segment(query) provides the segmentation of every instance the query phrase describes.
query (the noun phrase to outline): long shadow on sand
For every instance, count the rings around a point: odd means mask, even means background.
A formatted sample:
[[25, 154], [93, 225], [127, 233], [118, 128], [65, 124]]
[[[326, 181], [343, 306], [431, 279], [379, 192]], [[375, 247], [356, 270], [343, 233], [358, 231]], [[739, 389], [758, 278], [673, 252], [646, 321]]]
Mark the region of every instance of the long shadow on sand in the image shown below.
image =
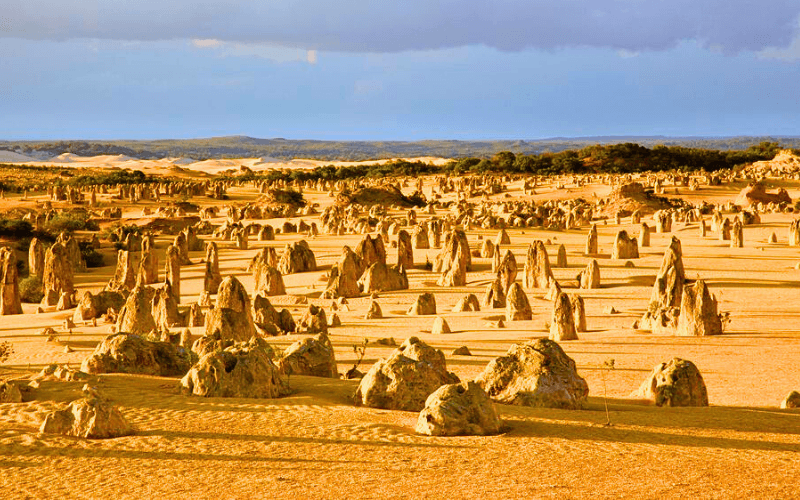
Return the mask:
[[294, 457], [274, 457], [247, 455], [214, 454], [208, 453], [186, 453], [162, 451], [147, 451], [124, 449], [77, 448], [73, 446], [52, 447], [16, 446], [12, 449], [0, 449], [0, 456], [34, 456], [51, 457], [55, 456], [76, 458], [125, 459], [150, 460], [180, 460], [197, 461], [201, 460], [245, 462], [306, 463], [373, 463], [370, 461], [342, 460], [324, 460], [306, 459]]
[[[755, 435], [753, 440], [711, 436], [697, 436], [647, 431], [646, 428], [669, 429], [677, 431], [696, 431], [719, 430], [736, 432], [796, 436], [800, 435], [800, 412], [765, 408], [718, 406], [694, 408], [659, 408], [641, 400], [608, 398], [613, 426], [609, 427], [604, 426], [606, 419], [602, 397], [590, 397], [586, 410], [525, 409], [511, 408], [505, 405], [495, 405], [499, 412], [511, 417], [512, 434], [536, 436], [538, 432], [530, 432], [541, 423], [552, 426], [548, 432], [555, 436], [555, 428], [568, 422], [573, 422], [581, 427], [590, 436], [596, 435], [619, 441], [632, 441], [627, 436], [631, 432], [638, 442], [668, 444], [676, 438], [694, 442], [685, 445], [766, 450], [800, 451], [800, 443], [787, 443], [764, 440]], [[614, 425], [623, 427], [614, 432]], [[629, 426], [639, 427], [632, 430]], [[569, 433], [576, 431], [570, 428]]]
[[[385, 446], [431, 448], [446, 448], [450, 449], [461, 448], [478, 448], [474, 446], [447, 444], [442, 444], [427, 442], [417, 442], [381, 441], [357, 439], [332, 439], [292, 436], [283, 436], [248, 434], [233, 434], [206, 432], [192, 432], [157, 430], [136, 432], [140, 436], [162, 436], [167, 438], [194, 439], [213, 439], [237, 441], [248, 441], [270, 443], [289, 443], [296, 444], [303, 443], [329, 445], [337, 445], [344, 444], [362, 446]], [[410, 429], [391, 425], [408, 437], [424, 439], [412, 433]], [[353, 462], [370, 463], [369, 461], [355, 461]]]

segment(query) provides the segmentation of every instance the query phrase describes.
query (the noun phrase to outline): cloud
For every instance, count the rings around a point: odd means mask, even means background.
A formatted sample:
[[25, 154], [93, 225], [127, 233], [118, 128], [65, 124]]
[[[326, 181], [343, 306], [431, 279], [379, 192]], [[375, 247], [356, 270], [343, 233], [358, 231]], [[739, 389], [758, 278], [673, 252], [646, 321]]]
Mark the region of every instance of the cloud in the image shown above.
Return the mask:
[[[727, 53], [788, 47], [797, 33], [800, 2], [793, 0], [498, 0], [407, 0], [403, 2], [300, 0], [289, 2], [254, 0], [138, 0], [132, 3], [115, 0], [4, 0], [1, 36], [35, 39], [87, 38], [146, 41], [176, 39], [188, 39], [209, 43], [215, 41], [252, 46], [285, 46], [307, 51], [319, 50], [372, 53], [425, 50], [472, 45], [484, 45], [505, 51], [590, 46], [632, 52], [670, 49], [683, 40], [695, 40], [704, 47], [717, 46]], [[304, 58], [314, 59], [309, 51]]]
[[216, 48], [221, 46], [225, 43], [218, 40], [212, 39], [194, 39], [190, 41], [194, 47], [201, 48]]
[[625, 59], [629, 59], [638, 57], [641, 54], [637, 51], [633, 51], [628, 49], [619, 49], [618, 51], [617, 49], [617, 54], [620, 58]]
[[776, 48], [772, 47], [763, 50], [758, 53], [759, 57], [763, 59], [776, 59], [791, 62], [800, 61], [800, 37], [793, 39], [792, 44], [785, 48]]
[[[758, 53], [759, 57], [763, 59], [776, 59], [791, 62], [800, 61], [800, 35], [797, 35], [787, 47], [769, 47], [762, 50]], [[798, 27], [800, 27], [800, 23], [798, 23]]]
[[316, 51], [282, 46], [271, 43], [247, 43], [227, 42], [214, 39], [194, 39], [190, 42], [193, 47], [200, 49], [208, 49], [213, 50], [219, 55], [225, 57], [253, 57], [267, 59], [276, 62], [292, 62], [303, 61], [311, 64], [315, 64], [317, 60]]

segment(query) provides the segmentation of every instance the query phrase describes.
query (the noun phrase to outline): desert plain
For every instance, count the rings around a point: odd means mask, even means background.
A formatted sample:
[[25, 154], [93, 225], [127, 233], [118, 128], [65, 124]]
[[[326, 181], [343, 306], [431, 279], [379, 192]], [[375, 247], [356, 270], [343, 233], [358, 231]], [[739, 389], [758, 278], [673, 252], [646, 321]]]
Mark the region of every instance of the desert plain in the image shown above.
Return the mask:
[[[136, 225], [152, 233], [153, 249], [159, 260], [157, 290], [165, 280], [165, 253], [178, 233], [157, 219], [178, 220], [192, 217], [214, 230], [238, 222], [283, 229], [285, 222], [317, 226], [302, 232], [277, 231], [272, 240], [261, 240], [255, 232], [245, 236], [247, 246], [212, 232], [197, 232], [201, 243], [216, 242], [221, 278], [235, 277], [253, 299], [256, 283], [248, 265], [263, 248], [274, 248], [279, 256], [288, 245], [305, 239], [317, 262], [314, 271], [281, 273], [286, 292], [268, 297], [274, 307], [288, 310], [298, 323], [312, 304], [341, 320], [326, 333], [334, 352], [339, 378], [281, 373], [290, 393], [280, 398], [204, 397], [182, 391], [181, 377], [128, 373], [95, 373], [85, 380], [36, 379], [52, 363], [77, 369], [117, 327], [102, 317], [67, 326], [83, 293], [103, 291], [115, 275], [119, 245], [98, 235], [97, 247], [105, 265], [74, 273], [75, 300], [69, 308], [22, 302], [22, 314], [0, 315], [0, 341], [10, 342], [13, 352], [0, 366], [2, 381], [21, 387], [22, 402], [0, 403], [0, 489], [4, 498], [788, 498], [800, 496], [800, 410], [779, 408], [790, 391], [800, 391], [800, 247], [790, 244], [790, 224], [798, 216], [791, 203], [733, 204], [755, 180], [772, 192], [782, 187], [793, 201], [800, 198], [797, 158], [787, 154], [769, 163], [721, 174], [716, 183], [698, 172], [686, 177], [668, 174], [559, 176], [474, 176], [469, 190], [458, 183], [464, 179], [434, 176], [275, 185], [217, 177], [244, 164], [255, 174], [277, 166], [251, 160], [154, 165], [127, 159], [72, 159], [61, 167], [133, 168], [169, 182], [203, 184], [202, 192], [186, 197], [160, 193], [160, 201], [120, 196], [120, 185], [96, 191], [96, 204], [88, 203], [90, 188], [83, 188], [83, 201], [56, 200], [44, 190], [4, 194], [0, 210], [14, 214], [87, 209], [98, 222], [99, 231], [75, 230], [73, 237], [85, 241], [117, 225]], [[555, 280], [564, 294], [580, 294], [585, 304], [586, 331], [559, 343], [589, 388], [578, 410], [491, 402], [503, 428], [494, 435], [430, 436], [415, 432], [420, 413], [354, 404], [360, 378], [344, 378], [354, 364], [363, 375], [412, 336], [443, 352], [447, 369], [464, 382], [473, 380], [513, 345], [549, 335], [554, 305], [549, 288], [523, 288], [531, 309], [530, 319], [508, 320], [505, 309], [486, 306], [481, 299], [496, 277], [492, 258], [479, 254], [486, 240], [494, 241], [503, 230], [511, 242], [499, 245], [515, 257], [520, 285], [529, 245], [543, 241]], [[408, 289], [361, 293], [344, 301], [321, 297], [345, 245], [355, 250], [367, 234], [384, 238], [387, 265], [398, 263], [397, 230], [412, 232], [411, 209], [419, 225], [436, 218], [465, 233], [472, 255], [464, 285], [440, 286], [441, 273], [431, 268], [442, 248], [413, 248], [413, 266], [405, 267]], [[673, 238], [679, 238], [687, 283], [702, 280], [715, 297], [723, 328], [717, 335], [684, 336], [641, 328], [664, 257]], [[39, 431], [47, 415], [83, 397], [87, 383], [118, 411], [133, 430], [130, 434], [101, 440]], [[341, 191], [390, 184], [409, 197], [421, 186], [427, 204], [417, 207], [378, 204], [366, 229], [326, 232], [321, 214], [341, 203]], [[658, 406], [637, 392], [654, 367], [673, 358], [689, 360], [697, 367], [707, 390], [708, 406]], [[271, 187], [301, 191], [307, 207], [287, 217], [232, 218], [230, 208], [258, 203]], [[548, 206], [558, 222], [580, 200], [594, 211], [587, 221], [567, 227], [508, 222], [516, 206]], [[206, 250], [191, 250], [180, 270], [179, 311], [197, 302], [205, 287]], [[631, 202], [651, 229], [649, 246], [638, 246], [638, 258], [611, 258], [618, 231], [637, 236], [642, 223], [632, 223]], [[758, 216], [742, 225], [742, 247], [734, 247], [711, 227], [701, 237], [700, 224], [710, 225], [714, 209], [732, 222], [745, 211]], [[274, 349], [276, 366], [283, 351], [315, 331], [273, 335], [259, 334]], [[652, 199], [673, 202], [671, 230], [657, 233]], [[435, 295], [436, 315], [410, 315], [408, 310], [422, 292]], [[581, 288], [577, 276], [594, 259], [600, 267], [600, 288]], [[175, 325], [172, 334], [190, 330], [184, 349], [206, 334], [206, 326]], [[454, 306], [469, 293], [481, 300], [480, 311], [453, 312]], [[180, 201], [196, 205], [181, 215], [158, 215], [158, 209]], [[647, 198], [620, 199], [620, 185], [641, 185]], [[596, 226], [598, 249], [587, 255], [585, 244], [592, 225]], [[436, 316], [446, 321], [450, 333], [431, 333]], [[373, 301], [379, 303], [382, 318], [364, 319]], [[566, 250], [566, 266], [555, 265], [560, 245]], [[121, 209], [120, 218], [103, 216], [103, 209]], [[224, 185], [224, 199], [214, 198], [214, 185]], [[475, 212], [468, 222], [458, 214], [469, 207]], [[17, 248], [17, 259], [27, 263], [28, 252]], [[491, 215], [489, 223], [480, 224], [478, 213]], [[357, 209], [362, 218], [371, 211], [366, 205]], [[452, 354], [465, 345], [470, 355]], [[696, 209], [701, 219], [685, 216]], [[308, 168], [283, 164], [276, 168]]]

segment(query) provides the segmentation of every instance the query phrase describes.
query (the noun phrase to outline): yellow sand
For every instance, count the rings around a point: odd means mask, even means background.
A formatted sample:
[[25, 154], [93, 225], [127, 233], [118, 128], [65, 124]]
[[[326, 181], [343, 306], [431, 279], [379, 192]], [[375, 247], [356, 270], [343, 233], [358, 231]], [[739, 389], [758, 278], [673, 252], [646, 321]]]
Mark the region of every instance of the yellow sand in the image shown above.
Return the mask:
[[[800, 390], [800, 272], [794, 269], [800, 253], [785, 242], [790, 215], [766, 214], [761, 225], [744, 227], [744, 249], [732, 249], [713, 234], [701, 239], [696, 225], [673, 227], [682, 242], [688, 278], [704, 278], [732, 319], [723, 336], [708, 338], [661, 337], [633, 330], [630, 325], [643, 314], [669, 235], [652, 234], [652, 247], [642, 249], [633, 269], [608, 258], [613, 237], [620, 227], [636, 233], [632, 225], [599, 225], [602, 289], [583, 291], [590, 330], [577, 341], [561, 343], [591, 387], [588, 409], [573, 411], [495, 405], [510, 430], [500, 436], [435, 438], [414, 435], [417, 413], [356, 408], [350, 399], [358, 382], [293, 376], [289, 381], [297, 394], [280, 400], [221, 399], [181, 396], [177, 378], [103, 374], [97, 382], [138, 430], [132, 437], [93, 441], [36, 433], [44, 412], [80, 396], [81, 383], [44, 383], [30, 403], [0, 405], [0, 496], [4, 498], [752, 498], [797, 498], [800, 481], [800, 412], [777, 409], [780, 401], [791, 389]], [[480, 295], [491, 278], [489, 259], [475, 258], [466, 288], [444, 289], [435, 286], [437, 275], [419, 268], [408, 271], [412, 290], [379, 294], [385, 319], [364, 321], [368, 298], [351, 299], [349, 312], [338, 311], [344, 326], [330, 330], [342, 374], [354, 364], [353, 344], [389, 336], [401, 341], [414, 334], [446, 352], [449, 368], [463, 379], [472, 378], [513, 343], [545, 335], [552, 303], [542, 300], [543, 293], [530, 293], [535, 319], [509, 323], [506, 329], [490, 329], [486, 323], [504, 313], [500, 309], [461, 314], [448, 311], [468, 291]], [[109, 331], [109, 325], [81, 326], [50, 344], [38, 332], [50, 325], [62, 333], [61, 322], [70, 312], [0, 317], [0, 338], [14, 343], [15, 353], [0, 370], [4, 378], [26, 377], [52, 362], [78, 364]], [[657, 408], [631, 397], [653, 366], [678, 355], [697, 364], [708, 386], [710, 408]], [[558, 243], [567, 245], [569, 268], [553, 270], [565, 290], [575, 289], [575, 276], [589, 260], [582, 253], [587, 228], [565, 232], [510, 228], [511, 247], [521, 268], [528, 243], [549, 238], [552, 262]], [[355, 247], [361, 236], [322, 236], [309, 240], [321, 270], [284, 276], [288, 293], [315, 296], [325, 287], [323, 275], [345, 244]], [[235, 274], [251, 291], [254, 283], [244, 270], [250, 258], [265, 244], [279, 248], [301, 236], [280, 234], [274, 242], [251, 241], [249, 251], [236, 251], [229, 242], [220, 242], [222, 275]], [[431, 336], [432, 317], [408, 317], [403, 314], [418, 293], [435, 291], [438, 310], [455, 333]], [[183, 267], [183, 304], [195, 301], [202, 287], [202, 252], [191, 254], [194, 265]], [[108, 266], [75, 277], [80, 290], [102, 288], [113, 272], [113, 249], [106, 248]], [[690, 192], [682, 187], [678, 195], [693, 200], [732, 200], [742, 183]], [[364, 371], [392, 348], [370, 345], [360, 370]], [[607, 185], [571, 189], [570, 197], [608, 194]], [[477, 237], [494, 238], [496, 231], [479, 230], [468, 233], [472, 248], [479, 244]], [[305, 191], [308, 199], [324, 206], [332, 202], [325, 193]], [[542, 200], [565, 194], [545, 185], [534, 198]], [[275, 347], [284, 348], [302, 335], [269, 339]], [[416, 263], [432, 260], [437, 250], [415, 251]], [[232, 189], [235, 198], [254, 198], [254, 188]], [[125, 207], [125, 217], [137, 215], [149, 202]], [[450, 356], [451, 350], [466, 344], [473, 356]], [[608, 396], [612, 426], [605, 426], [604, 394]], [[800, 192], [800, 182], [783, 182], [795, 198]], [[520, 181], [510, 185], [512, 198], [522, 197]], [[617, 367], [607, 372], [597, 368], [612, 357]], [[158, 237], [157, 247], [162, 253], [171, 237]], [[772, 230], [779, 236], [779, 244], [765, 243]], [[606, 306], [614, 306], [620, 314], [603, 314]], [[297, 318], [303, 306], [288, 306]], [[216, 201], [202, 198], [202, 205], [218, 205]], [[388, 249], [390, 262], [396, 260], [396, 250]]]

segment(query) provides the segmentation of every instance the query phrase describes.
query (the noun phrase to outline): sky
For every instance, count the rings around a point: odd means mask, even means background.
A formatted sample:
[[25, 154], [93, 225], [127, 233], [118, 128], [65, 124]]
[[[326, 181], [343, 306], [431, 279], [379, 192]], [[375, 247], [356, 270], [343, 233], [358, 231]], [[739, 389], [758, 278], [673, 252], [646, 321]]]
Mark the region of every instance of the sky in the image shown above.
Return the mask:
[[0, 0], [0, 139], [155, 139], [244, 135], [263, 138], [342, 140], [506, 139], [597, 136], [664, 135], [669, 136], [800, 135], [800, 0], [413, 0], [386, 2], [371, 0], [239, 0]]

